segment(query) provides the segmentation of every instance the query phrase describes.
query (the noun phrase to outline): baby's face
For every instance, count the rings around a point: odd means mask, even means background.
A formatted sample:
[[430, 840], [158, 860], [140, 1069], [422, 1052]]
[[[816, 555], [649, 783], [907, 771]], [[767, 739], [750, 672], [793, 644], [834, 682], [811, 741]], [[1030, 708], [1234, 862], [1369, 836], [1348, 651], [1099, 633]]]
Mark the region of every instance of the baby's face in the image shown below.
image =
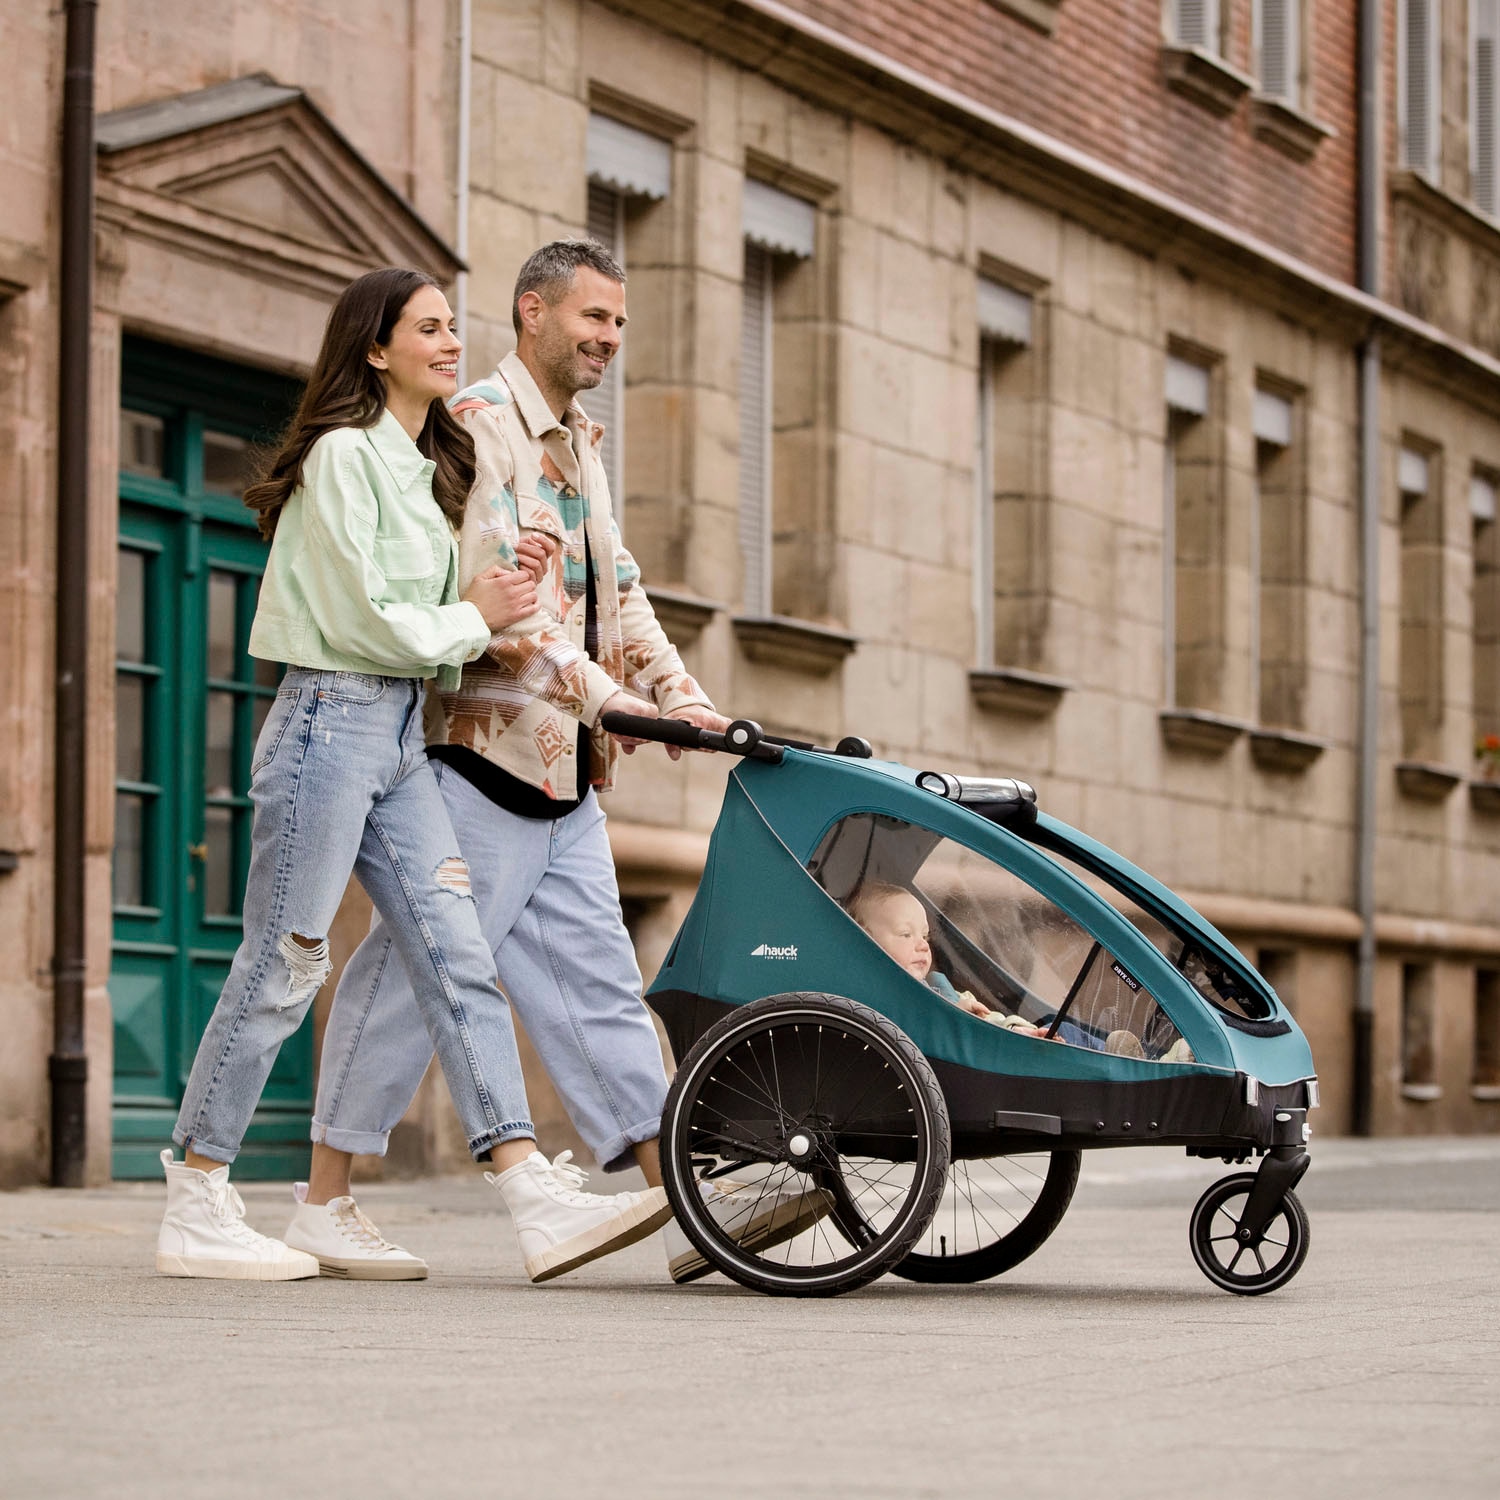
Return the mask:
[[928, 919], [924, 908], [914, 896], [904, 891], [872, 903], [862, 914], [865, 929], [887, 954], [921, 981], [925, 982], [931, 969], [932, 961], [928, 940]]

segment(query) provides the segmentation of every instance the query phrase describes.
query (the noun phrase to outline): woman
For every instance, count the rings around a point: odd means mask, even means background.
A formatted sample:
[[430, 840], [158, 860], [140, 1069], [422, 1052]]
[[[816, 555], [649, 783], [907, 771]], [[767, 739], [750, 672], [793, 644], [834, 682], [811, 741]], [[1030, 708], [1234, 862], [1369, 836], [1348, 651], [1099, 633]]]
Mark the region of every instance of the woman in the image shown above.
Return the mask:
[[157, 1268], [166, 1274], [278, 1280], [328, 1273], [385, 1280], [423, 1277], [426, 1266], [384, 1240], [347, 1195], [322, 1190], [344, 1182], [339, 1154], [315, 1146], [312, 1176], [284, 1243], [252, 1232], [227, 1176], [282, 1042], [295, 1031], [331, 967], [326, 934], [353, 872], [395, 935], [396, 952], [412, 978], [473, 1155], [497, 1166], [493, 1175], [529, 1250], [544, 1243], [559, 1271], [650, 1233], [671, 1214], [661, 1189], [609, 1198], [579, 1192], [577, 1170], [537, 1153], [510, 1013], [469, 897], [468, 874], [425, 751], [422, 706], [426, 680], [456, 683], [460, 666], [485, 650], [493, 633], [536, 610], [535, 577], [547, 559], [539, 544], [518, 550], [518, 568], [490, 568], [458, 599], [456, 531], [475, 472], [472, 440], [447, 411], [461, 348], [446, 299], [433, 280], [415, 270], [387, 269], [357, 279], [336, 302], [302, 402], [268, 474], [245, 494], [272, 545], [250, 641], [252, 655], [290, 664], [259, 739], [252, 768], [253, 846], [243, 906], [244, 937], [197, 1054], [174, 1134], [186, 1160], [162, 1152], [169, 1202], [158, 1241]]

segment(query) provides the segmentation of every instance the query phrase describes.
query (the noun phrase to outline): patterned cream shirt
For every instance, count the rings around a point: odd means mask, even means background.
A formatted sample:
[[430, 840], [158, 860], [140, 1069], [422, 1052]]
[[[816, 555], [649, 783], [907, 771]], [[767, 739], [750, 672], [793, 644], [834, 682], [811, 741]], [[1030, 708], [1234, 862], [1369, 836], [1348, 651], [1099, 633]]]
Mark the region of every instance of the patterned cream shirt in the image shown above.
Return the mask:
[[[492, 375], [458, 393], [450, 407], [476, 442], [477, 473], [460, 537], [459, 589], [490, 565], [516, 567], [516, 543], [524, 531], [544, 532], [558, 542], [548, 572], [539, 586], [539, 612], [493, 636], [486, 653], [464, 668], [459, 688], [442, 696], [442, 722], [428, 721], [429, 740], [467, 746], [519, 779], [562, 801], [577, 797], [576, 722], [591, 726], [593, 784], [602, 791], [612, 786], [619, 754], [617, 742], [596, 727], [603, 704], [623, 687], [653, 702], [664, 715], [688, 705], [712, 706], [656, 620], [633, 559], [624, 547], [612, 513], [600, 448], [604, 430], [573, 403], [559, 422], [518, 355], [510, 354]], [[585, 540], [594, 565], [598, 637], [596, 661], [585, 652], [586, 579]]]

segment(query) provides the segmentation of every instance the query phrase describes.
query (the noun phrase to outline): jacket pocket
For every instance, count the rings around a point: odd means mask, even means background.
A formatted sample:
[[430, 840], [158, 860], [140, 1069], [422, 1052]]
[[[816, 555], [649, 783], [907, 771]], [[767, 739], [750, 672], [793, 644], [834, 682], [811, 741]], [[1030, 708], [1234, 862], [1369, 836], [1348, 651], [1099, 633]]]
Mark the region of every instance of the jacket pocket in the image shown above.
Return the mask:
[[562, 543], [567, 543], [568, 534], [556, 509], [533, 493], [519, 492], [516, 498], [518, 524], [522, 533], [529, 531], [543, 532]]
[[409, 580], [424, 579], [436, 571], [436, 560], [431, 539], [424, 533], [406, 533], [375, 538], [373, 554], [376, 565], [387, 580]]

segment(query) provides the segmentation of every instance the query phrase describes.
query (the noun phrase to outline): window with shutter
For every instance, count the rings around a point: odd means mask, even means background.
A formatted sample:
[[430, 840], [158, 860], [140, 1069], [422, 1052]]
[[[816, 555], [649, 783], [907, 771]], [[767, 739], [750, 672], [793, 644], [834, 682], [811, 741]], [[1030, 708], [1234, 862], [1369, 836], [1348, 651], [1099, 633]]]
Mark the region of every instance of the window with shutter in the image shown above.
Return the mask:
[[1265, 96], [1279, 100], [1295, 108], [1300, 104], [1299, 76], [1300, 72], [1301, 0], [1256, 0], [1254, 15], [1255, 44], [1260, 93]]
[[744, 571], [744, 608], [747, 613], [763, 615], [771, 613], [771, 461], [772, 280], [774, 265], [772, 253], [759, 244], [745, 243], [739, 383], [740, 433], [739, 478], [739, 535]]
[[1471, 195], [1475, 204], [1482, 212], [1493, 215], [1500, 211], [1500, 203], [1497, 199], [1497, 178], [1496, 57], [1497, 35], [1500, 31], [1500, 0], [1473, 0], [1471, 36]]
[[[601, 454], [607, 477], [614, 512], [617, 520], [623, 517], [625, 496], [623, 490], [624, 398], [624, 366], [625, 350], [623, 344], [608, 366], [599, 387], [580, 395], [580, 402], [591, 419], [604, 425], [605, 431]], [[592, 180], [588, 185], [587, 228], [589, 236], [605, 246], [620, 264], [625, 268], [624, 195]]]
[[1439, 129], [1438, 101], [1439, 59], [1437, 27], [1440, 9], [1439, 0], [1400, 0], [1398, 23], [1399, 126], [1402, 164], [1429, 177], [1436, 172]]
[[1182, 46], [1198, 47], [1213, 53], [1219, 53], [1220, 46], [1219, 0], [1173, 0], [1175, 41]]

